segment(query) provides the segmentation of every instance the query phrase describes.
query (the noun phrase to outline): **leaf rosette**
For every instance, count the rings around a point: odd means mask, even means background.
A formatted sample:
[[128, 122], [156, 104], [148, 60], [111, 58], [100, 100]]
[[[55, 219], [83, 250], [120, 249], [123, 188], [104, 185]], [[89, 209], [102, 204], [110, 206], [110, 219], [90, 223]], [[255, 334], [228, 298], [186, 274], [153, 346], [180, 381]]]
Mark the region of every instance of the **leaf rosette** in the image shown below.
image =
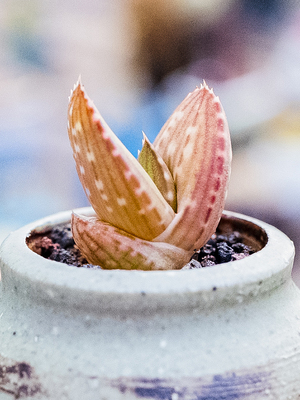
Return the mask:
[[72, 232], [76, 244], [90, 263], [97, 264], [106, 269], [137, 269], [150, 270], [179, 269], [188, 262], [195, 249], [202, 247], [215, 231], [221, 217], [224, 206], [230, 174], [231, 156], [230, 136], [226, 117], [219, 99], [205, 83], [188, 95], [176, 109], [164, 125], [152, 145], [144, 134], [142, 149], [137, 160], [128, 150], [108, 126], [90, 99], [79, 80], [71, 94], [68, 112], [68, 131], [78, 175], [87, 196], [95, 212], [95, 216], [72, 215]]

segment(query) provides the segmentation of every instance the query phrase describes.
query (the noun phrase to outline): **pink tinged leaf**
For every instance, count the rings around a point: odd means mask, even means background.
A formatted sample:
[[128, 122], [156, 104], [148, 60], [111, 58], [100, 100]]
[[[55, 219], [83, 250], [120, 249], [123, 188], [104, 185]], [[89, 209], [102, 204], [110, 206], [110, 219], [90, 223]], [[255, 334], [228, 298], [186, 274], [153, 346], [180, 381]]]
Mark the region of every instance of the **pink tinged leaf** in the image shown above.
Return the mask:
[[154, 240], [166, 242], [187, 250], [202, 247], [214, 232], [220, 219], [225, 201], [229, 179], [231, 162], [231, 148], [230, 135], [225, 114], [218, 97], [204, 83], [201, 87], [196, 89], [185, 98], [162, 128], [154, 143], [154, 147], [163, 158], [172, 174], [177, 190], [177, 206], [178, 210], [176, 216], [166, 230]]
[[168, 203], [173, 209], [176, 213], [177, 202], [175, 186], [173, 178], [168, 168], [162, 158], [157, 152], [149, 141], [145, 134], [144, 135], [143, 146], [141, 152], [139, 153], [138, 160], [148, 174], [156, 185], [163, 196]]
[[164, 231], [174, 217], [174, 212], [165, 200], [151, 179], [139, 163], [110, 129], [85, 93], [80, 81], [71, 95], [69, 106], [69, 122], [68, 126], [69, 136], [79, 177], [91, 204], [100, 220], [107, 222], [135, 236], [148, 240], [152, 239]]
[[100, 266], [105, 269], [128, 269], [155, 270], [178, 269], [182, 268], [190, 259], [191, 253], [170, 244], [146, 241], [135, 237], [109, 224], [105, 223], [94, 217], [84, 217], [73, 213], [72, 218], [72, 233], [76, 244], [80, 243], [80, 248], [82, 253], [90, 263]]

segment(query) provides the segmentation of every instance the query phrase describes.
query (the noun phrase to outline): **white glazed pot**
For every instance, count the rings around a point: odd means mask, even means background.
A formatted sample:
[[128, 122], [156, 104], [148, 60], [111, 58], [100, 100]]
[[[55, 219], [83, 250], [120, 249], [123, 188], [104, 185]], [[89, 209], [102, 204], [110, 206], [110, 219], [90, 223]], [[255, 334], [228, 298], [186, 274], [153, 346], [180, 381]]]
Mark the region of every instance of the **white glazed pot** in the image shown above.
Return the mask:
[[96, 270], [77, 268], [42, 258], [27, 247], [26, 238], [33, 229], [39, 230], [70, 220], [70, 211], [40, 220], [13, 233], [4, 241], [0, 251], [2, 278], [2, 294], [0, 305], [0, 399], [6, 400], [22, 397], [27, 399], [118, 400], [153, 400], [278, 399], [300, 399], [300, 292], [290, 278], [294, 254], [293, 243], [281, 232], [267, 224], [242, 215], [226, 212], [222, 219], [223, 225], [243, 229], [254, 243], [266, 244], [263, 249], [245, 259], [198, 270], [154, 271]]

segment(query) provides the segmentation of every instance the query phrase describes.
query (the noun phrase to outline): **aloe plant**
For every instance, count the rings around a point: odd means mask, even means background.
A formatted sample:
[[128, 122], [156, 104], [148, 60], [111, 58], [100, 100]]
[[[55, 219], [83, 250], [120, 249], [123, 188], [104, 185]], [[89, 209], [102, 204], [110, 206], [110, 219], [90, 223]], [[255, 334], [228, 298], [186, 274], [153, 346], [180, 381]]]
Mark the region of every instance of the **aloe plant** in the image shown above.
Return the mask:
[[72, 213], [72, 229], [74, 240], [81, 251], [90, 263], [100, 265], [104, 268], [139, 269], [147, 270], [178, 269], [188, 262], [195, 249], [202, 247], [215, 231], [223, 211], [230, 173], [231, 157], [230, 136], [226, 117], [218, 97], [208, 87], [205, 82], [186, 97], [166, 122], [152, 145], [144, 134], [143, 146], [137, 160], [128, 150], [111, 130], [87, 95], [80, 80], [71, 93], [68, 112], [68, 131], [78, 174], [86, 194], [95, 212], [95, 216], [89, 217]]

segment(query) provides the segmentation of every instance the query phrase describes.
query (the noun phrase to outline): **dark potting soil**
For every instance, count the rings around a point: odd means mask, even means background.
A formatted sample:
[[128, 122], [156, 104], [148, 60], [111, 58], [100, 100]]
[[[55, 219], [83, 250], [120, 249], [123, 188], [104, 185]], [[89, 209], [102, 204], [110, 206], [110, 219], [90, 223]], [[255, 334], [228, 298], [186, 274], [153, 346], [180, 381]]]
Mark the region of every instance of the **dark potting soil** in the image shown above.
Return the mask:
[[[101, 266], [92, 265], [83, 257], [80, 251], [76, 246], [72, 236], [70, 222], [69, 224], [59, 225], [48, 232], [42, 233], [35, 233], [31, 239], [29, 247], [34, 251], [45, 258], [77, 267], [96, 269], [102, 269]], [[241, 259], [248, 256], [254, 252], [251, 247], [243, 243], [243, 237], [239, 232], [235, 231], [227, 235], [215, 233], [211, 238], [202, 248], [194, 253], [191, 259], [182, 269], [192, 269], [206, 267]]]
[[95, 269], [102, 269], [101, 267], [90, 264], [88, 262], [83, 256], [80, 251], [76, 246], [72, 235], [70, 222], [65, 224], [58, 225], [51, 230], [40, 234], [35, 232], [28, 245], [31, 249], [43, 257], [55, 261], [60, 262], [77, 267], [81, 267]]
[[242, 259], [248, 256], [255, 251], [249, 246], [243, 243], [243, 237], [239, 232], [235, 231], [227, 235], [217, 233], [213, 235], [205, 245], [199, 250], [194, 253], [190, 261], [182, 269], [193, 269], [198, 268], [207, 267], [228, 262]]

